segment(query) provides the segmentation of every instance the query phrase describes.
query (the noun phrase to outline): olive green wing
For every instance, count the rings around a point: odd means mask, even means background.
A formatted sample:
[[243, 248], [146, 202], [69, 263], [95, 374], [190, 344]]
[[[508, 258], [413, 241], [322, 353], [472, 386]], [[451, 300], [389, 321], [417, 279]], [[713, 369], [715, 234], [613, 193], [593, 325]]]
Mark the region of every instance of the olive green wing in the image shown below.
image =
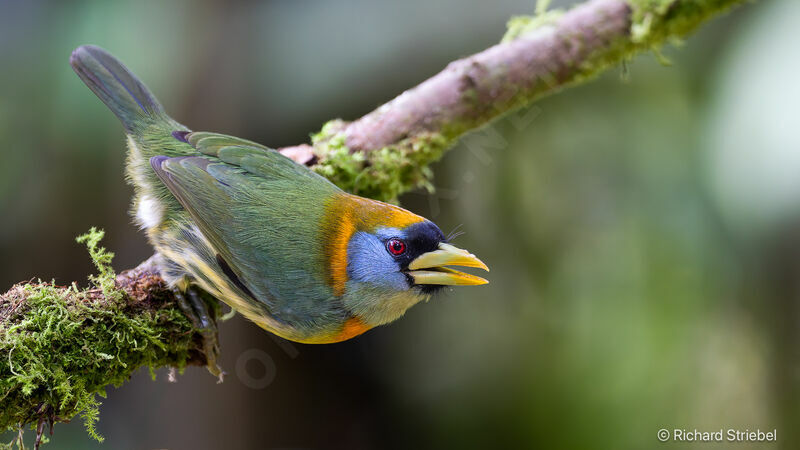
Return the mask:
[[213, 133], [192, 133], [185, 136], [186, 141], [196, 148], [201, 156], [171, 157], [158, 156], [151, 159], [151, 164], [158, 176], [191, 216], [223, 261], [220, 268], [225, 271], [225, 264], [256, 300], [265, 303], [273, 316], [286, 322], [314, 322], [340, 313], [326, 280], [320, 246], [319, 226], [323, 218], [326, 201], [342, 191], [324, 178], [273, 150], [245, 140]]

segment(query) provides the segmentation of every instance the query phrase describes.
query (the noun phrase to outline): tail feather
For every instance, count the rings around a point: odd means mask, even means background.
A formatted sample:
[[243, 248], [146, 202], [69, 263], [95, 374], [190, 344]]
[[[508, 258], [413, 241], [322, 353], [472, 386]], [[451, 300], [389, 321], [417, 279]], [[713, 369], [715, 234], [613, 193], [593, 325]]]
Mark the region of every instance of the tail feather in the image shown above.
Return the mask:
[[171, 121], [164, 111], [162, 107], [146, 86], [117, 59], [100, 47], [89, 45], [83, 45], [74, 50], [70, 58], [70, 64], [81, 79], [112, 111], [121, 121], [127, 132], [135, 132], [138, 128], [163, 120]]

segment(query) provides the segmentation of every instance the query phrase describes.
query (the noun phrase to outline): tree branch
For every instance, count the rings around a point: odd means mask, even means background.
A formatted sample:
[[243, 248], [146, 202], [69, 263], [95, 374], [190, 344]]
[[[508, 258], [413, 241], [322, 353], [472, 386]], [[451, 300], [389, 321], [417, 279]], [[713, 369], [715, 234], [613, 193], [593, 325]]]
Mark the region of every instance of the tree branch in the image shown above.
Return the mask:
[[284, 154], [322, 174], [344, 189], [357, 194], [387, 201], [396, 201], [400, 194], [416, 188], [432, 189], [429, 165], [437, 160], [465, 133], [486, 124], [495, 118], [569, 85], [585, 81], [626, 60], [639, 51], [655, 49], [667, 39], [677, 39], [686, 35], [711, 16], [744, 0], [593, 0], [565, 12], [556, 11], [512, 19], [503, 42], [474, 55], [452, 62], [441, 72], [352, 123], [338, 120], [329, 121], [312, 139], [312, 143], [280, 149]]
[[[451, 63], [441, 72], [352, 123], [334, 119], [312, 138], [312, 143], [280, 149], [282, 153], [324, 175], [348, 191], [377, 199], [394, 200], [402, 193], [415, 188], [430, 187], [430, 166], [463, 134], [540, 97], [595, 76], [640, 51], [656, 48], [669, 38], [683, 37], [711, 16], [744, 0], [593, 0], [565, 12], [556, 11], [512, 19], [503, 42], [477, 54]], [[121, 384], [139, 367], [182, 366], [205, 363], [199, 336], [181, 313], [152, 260], [114, 277], [110, 267], [110, 255], [96, 247], [98, 237], [88, 245], [101, 274], [93, 279], [97, 287], [85, 290], [39, 282], [18, 284], [0, 297], [0, 430], [37, 423], [40, 433], [45, 423], [70, 419], [82, 410], [90, 429], [96, 417], [96, 396], [109, 384]]]
[[97, 437], [93, 427], [98, 415], [96, 395], [104, 392], [106, 386], [123, 384], [140, 367], [156, 368], [166, 366], [182, 369], [187, 365], [205, 365], [201, 334], [195, 330], [176, 304], [174, 296], [162, 278], [153, 258], [116, 276], [110, 266], [112, 254], [97, 246], [104, 233], [93, 230], [78, 240], [87, 242], [91, 256], [101, 274], [91, 277], [94, 287], [81, 290], [76, 285], [62, 286], [40, 281], [17, 284], [0, 297], [0, 423], [0, 431], [35, 423], [40, 437], [44, 424], [59, 421], [67, 421], [79, 413], [84, 416], [90, 435]]

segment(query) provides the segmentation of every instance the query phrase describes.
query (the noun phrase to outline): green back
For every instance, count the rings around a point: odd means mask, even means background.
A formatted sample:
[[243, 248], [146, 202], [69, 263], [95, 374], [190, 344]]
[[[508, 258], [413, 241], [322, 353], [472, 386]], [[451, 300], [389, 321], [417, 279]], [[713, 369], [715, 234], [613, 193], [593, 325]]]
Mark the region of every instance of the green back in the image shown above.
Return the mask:
[[152, 163], [159, 177], [193, 218], [203, 234], [257, 300], [264, 303], [275, 318], [296, 325], [318, 323], [340, 318], [342, 314], [341, 305], [325, 281], [319, 229], [325, 210], [325, 202], [341, 190], [325, 179], [273, 150], [242, 139], [211, 133], [190, 133], [186, 139], [203, 156], [169, 157], [155, 157]]

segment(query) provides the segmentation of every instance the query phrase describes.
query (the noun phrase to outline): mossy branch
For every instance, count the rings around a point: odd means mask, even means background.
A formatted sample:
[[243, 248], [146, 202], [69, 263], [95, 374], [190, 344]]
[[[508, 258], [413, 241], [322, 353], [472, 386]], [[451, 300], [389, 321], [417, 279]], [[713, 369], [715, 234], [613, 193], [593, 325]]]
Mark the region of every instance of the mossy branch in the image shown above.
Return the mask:
[[[420, 187], [431, 189], [432, 172], [429, 168], [461, 135], [535, 99], [589, 79], [645, 50], [657, 50], [667, 39], [682, 38], [710, 17], [746, 0], [592, 0], [567, 11], [546, 11], [547, 2], [540, 2], [535, 15], [512, 18], [502, 42], [482, 52], [449, 64], [443, 71], [363, 117], [351, 122], [331, 120], [307, 144], [280, 149], [284, 154], [322, 174], [346, 190], [372, 198], [393, 201], [403, 192]], [[184, 368], [187, 364], [205, 364], [200, 334], [193, 329], [160, 276], [152, 258], [136, 268], [116, 276], [110, 266], [112, 255], [97, 245], [103, 233], [94, 231], [78, 239], [87, 244], [100, 273], [92, 279], [94, 287], [86, 289], [38, 281], [19, 284], [0, 297], [0, 430], [35, 425], [40, 436], [46, 424], [83, 414], [90, 434], [95, 435], [93, 425], [97, 417], [97, 394], [103, 395], [106, 386], [122, 384], [139, 366]]]
[[90, 277], [93, 287], [81, 289], [76, 285], [58, 286], [51, 282], [37, 281], [17, 284], [0, 297], [0, 424], [0, 430], [7, 430], [31, 424], [37, 427], [37, 445], [46, 424], [69, 420], [79, 414], [83, 415], [89, 435], [101, 440], [94, 428], [99, 413], [97, 395], [103, 396], [107, 385], [119, 386], [139, 368], [145, 366], [151, 369], [166, 366], [182, 369], [189, 364], [205, 365], [200, 334], [194, 331], [189, 321], [176, 305], [172, 292], [163, 281], [152, 258], [135, 268], [116, 275], [111, 267], [113, 254], [98, 246], [104, 232], [93, 229], [77, 240], [86, 244], [100, 274]]
[[432, 189], [430, 164], [438, 160], [464, 133], [482, 126], [499, 116], [567, 86], [583, 82], [628, 59], [638, 52], [658, 49], [667, 39], [681, 39], [710, 17], [746, 0], [592, 0], [566, 11], [546, 11], [547, 2], [540, 0], [536, 15], [515, 17], [509, 21], [509, 28], [501, 43], [466, 58], [452, 62], [441, 72], [359, 119], [349, 122], [338, 119], [328, 122], [309, 144], [280, 149], [284, 154], [322, 174], [344, 189], [360, 195], [393, 202], [400, 194], [416, 188]]

